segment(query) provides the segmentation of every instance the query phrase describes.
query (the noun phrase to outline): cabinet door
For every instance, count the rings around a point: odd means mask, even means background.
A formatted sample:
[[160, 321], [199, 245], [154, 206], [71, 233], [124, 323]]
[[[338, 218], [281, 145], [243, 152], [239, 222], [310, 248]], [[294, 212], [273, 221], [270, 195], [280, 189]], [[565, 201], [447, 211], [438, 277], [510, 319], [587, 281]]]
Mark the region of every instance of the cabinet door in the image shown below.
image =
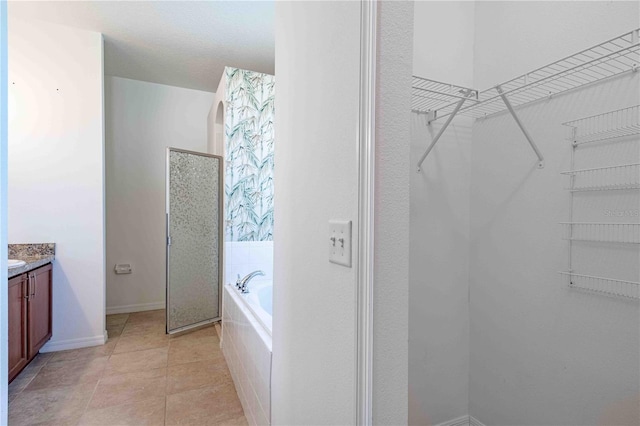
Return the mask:
[[8, 376], [10, 382], [24, 367], [28, 363], [27, 340], [27, 276], [25, 274], [12, 278], [8, 282]]
[[50, 339], [52, 332], [51, 306], [52, 288], [52, 266], [49, 264], [28, 273], [30, 279], [29, 286], [30, 294], [28, 300], [28, 351], [29, 359], [33, 358], [38, 352], [41, 347]]

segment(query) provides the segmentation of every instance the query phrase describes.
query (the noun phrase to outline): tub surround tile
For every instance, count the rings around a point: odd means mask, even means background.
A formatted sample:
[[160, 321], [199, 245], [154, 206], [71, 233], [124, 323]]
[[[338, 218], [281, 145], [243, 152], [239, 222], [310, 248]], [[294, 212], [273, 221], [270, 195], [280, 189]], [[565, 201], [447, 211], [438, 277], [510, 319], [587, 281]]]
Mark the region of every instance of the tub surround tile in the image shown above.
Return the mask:
[[271, 349], [263, 334], [251, 324], [257, 321], [247, 316], [252, 314], [244, 306], [235, 293], [235, 290], [225, 286], [225, 290], [223, 322], [223, 341], [222, 348], [247, 419], [250, 425], [269, 424], [271, 411], [270, 377], [271, 373]]

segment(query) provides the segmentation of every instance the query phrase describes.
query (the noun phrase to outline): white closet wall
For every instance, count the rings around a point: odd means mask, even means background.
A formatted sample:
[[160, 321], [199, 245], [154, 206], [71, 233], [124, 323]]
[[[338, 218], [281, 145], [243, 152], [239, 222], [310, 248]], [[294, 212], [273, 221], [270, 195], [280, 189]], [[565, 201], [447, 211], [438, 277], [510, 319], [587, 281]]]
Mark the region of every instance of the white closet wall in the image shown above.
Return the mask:
[[[475, 122], [473, 129], [471, 184], [470, 321], [470, 414], [485, 424], [552, 425], [639, 424], [637, 397], [640, 383], [640, 332], [638, 303], [570, 290], [557, 272], [568, 268], [568, 242], [562, 239], [561, 222], [570, 220], [570, 193], [565, 190], [566, 178], [559, 173], [570, 168], [571, 148], [563, 122], [640, 103], [640, 74], [630, 74], [517, 110], [546, 159], [546, 167], [537, 170], [535, 158], [517, 126], [507, 113]], [[477, 3], [476, 8], [475, 47], [475, 85], [483, 88], [640, 27], [638, 2], [523, 2]], [[582, 258], [593, 266], [592, 271], [638, 281], [637, 247], [634, 261], [632, 248], [583, 244]], [[611, 222], [604, 210], [638, 208], [638, 192], [596, 192], [577, 195], [574, 211], [578, 221]], [[640, 155], [638, 138], [632, 143], [585, 146], [576, 156], [576, 168], [638, 162]]]
[[[415, 166], [432, 136], [426, 126], [426, 116], [411, 113], [410, 229], [409, 368], [409, 424], [436, 424], [468, 414], [469, 338], [468, 292], [469, 232], [469, 177], [471, 154], [471, 120], [463, 117], [456, 118], [425, 162], [421, 173], [416, 173]], [[414, 74], [461, 85], [473, 86], [473, 39], [475, 4], [471, 2], [414, 2]], [[435, 135], [442, 123], [437, 121], [432, 128]]]
[[[559, 223], [569, 221], [571, 196], [561, 172], [570, 169], [571, 148], [563, 122], [640, 103], [640, 73], [634, 73], [607, 83], [602, 83], [518, 109], [518, 113], [546, 159], [546, 168], [538, 170], [536, 157], [508, 112], [474, 122], [458, 116], [427, 158], [421, 173], [415, 173], [415, 165], [443, 121], [436, 121], [429, 136], [425, 117], [412, 113], [411, 133], [411, 223], [409, 361], [409, 424], [439, 424], [469, 415], [487, 425], [635, 424], [639, 422], [637, 399], [640, 376], [638, 303], [572, 291], [557, 273], [567, 268], [568, 246]], [[638, 2], [417, 2], [415, 10], [414, 75], [483, 90], [640, 26]], [[637, 209], [640, 200], [627, 192], [598, 199], [590, 193], [576, 201], [583, 221], [610, 222], [603, 212], [613, 209]], [[597, 250], [585, 252], [591, 264], [604, 264], [604, 277], [619, 271], [625, 279], [638, 281], [639, 271], [631, 249], [616, 249], [602, 257]], [[629, 142], [617, 151], [608, 148], [590, 149], [581, 160], [584, 167], [640, 162], [639, 143]]]

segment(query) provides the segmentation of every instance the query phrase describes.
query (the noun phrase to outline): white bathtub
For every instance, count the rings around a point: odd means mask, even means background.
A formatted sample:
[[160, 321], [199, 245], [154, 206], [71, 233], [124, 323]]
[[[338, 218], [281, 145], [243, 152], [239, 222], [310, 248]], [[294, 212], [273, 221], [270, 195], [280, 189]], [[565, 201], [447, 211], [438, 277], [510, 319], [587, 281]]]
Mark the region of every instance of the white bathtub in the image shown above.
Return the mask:
[[250, 281], [249, 286], [249, 294], [243, 294], [232, 285], [225, 285], [223, 302], [222, 337], [221, 345], [247, 419], [250, 425], [261, 425], [270, 424], [271, 407], [271, 396], [270, 392], [271, 370], [272, 283], [268, 281]]

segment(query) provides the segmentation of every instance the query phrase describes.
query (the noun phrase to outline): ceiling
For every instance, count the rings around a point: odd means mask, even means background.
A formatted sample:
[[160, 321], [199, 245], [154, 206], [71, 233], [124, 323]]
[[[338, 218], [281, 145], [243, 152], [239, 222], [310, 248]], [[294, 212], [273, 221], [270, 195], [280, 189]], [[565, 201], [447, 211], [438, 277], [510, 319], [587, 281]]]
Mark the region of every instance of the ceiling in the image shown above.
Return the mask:
[[274, 1], [268, 1], [35, 1], [8, 1], [8, 16], [32, 20], [39, 20], [104, 33], [105, 74], [115, 76], [187, 88], [215, 92], [225, 65], [274, 74]]

